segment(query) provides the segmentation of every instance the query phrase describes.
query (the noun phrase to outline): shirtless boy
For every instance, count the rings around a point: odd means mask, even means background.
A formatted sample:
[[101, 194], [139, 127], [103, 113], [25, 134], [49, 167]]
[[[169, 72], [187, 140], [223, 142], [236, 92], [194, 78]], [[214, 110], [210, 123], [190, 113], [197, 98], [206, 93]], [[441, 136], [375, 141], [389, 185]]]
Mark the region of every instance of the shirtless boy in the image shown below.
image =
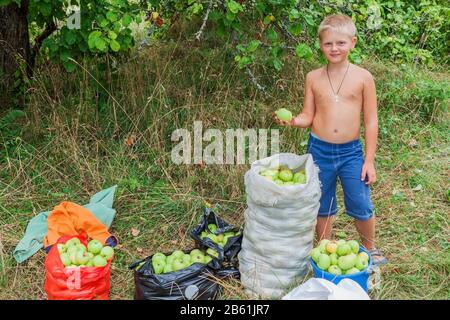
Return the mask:
[[[349, 62], [348, 57], [350, 50], [354, 48], [356, 43], [356, 28], [351, 18], [344, 15], [333, 15], [325, 18], [319, 28], [320, 47], [329, 64], [306, 74], [303, 111], [289, 122], [276, 119], [277, 124], [302, 128], [312, 127], [307, 147], [308, 153], [312, 154], [315, 163], [318, 167], [322, 193], [316, 228], [318, 239], [330, 239], [334, 216], [337, 212], [336, 195], [336, 184], [338, 176], [343, 189], [346, 213], [355, 219], [356, 228], [362, 239], [362, 245], [371, 252], [373, 264], [383, 264], [387, 261], [375, 246], [375, 220], [369, 186], [376, 181], [375, 158], [378, 130], [377, 104], [375, 83], [370, 72]], [[360, 141], [361, 113], [363, 113], [365, 133], [365, 157], [362, 151], [362, 146]]]

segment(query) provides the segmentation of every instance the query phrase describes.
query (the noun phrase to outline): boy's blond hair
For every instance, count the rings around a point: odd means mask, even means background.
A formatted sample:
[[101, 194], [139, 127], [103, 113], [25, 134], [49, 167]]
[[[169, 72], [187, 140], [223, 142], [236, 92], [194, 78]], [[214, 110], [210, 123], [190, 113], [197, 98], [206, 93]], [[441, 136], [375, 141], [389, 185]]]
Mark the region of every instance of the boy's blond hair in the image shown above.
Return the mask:
[[318, 32], [319, 40], [321, 37], [321, 35], [324, 31], [329, 30], [337, 31], [348, 35], [352, 37], [356, 36], [356, 31], [357, 33], [356, 27], [352, 19], [345, 15], [339, 14], [331, 15], [324, 18], [319, 27]]

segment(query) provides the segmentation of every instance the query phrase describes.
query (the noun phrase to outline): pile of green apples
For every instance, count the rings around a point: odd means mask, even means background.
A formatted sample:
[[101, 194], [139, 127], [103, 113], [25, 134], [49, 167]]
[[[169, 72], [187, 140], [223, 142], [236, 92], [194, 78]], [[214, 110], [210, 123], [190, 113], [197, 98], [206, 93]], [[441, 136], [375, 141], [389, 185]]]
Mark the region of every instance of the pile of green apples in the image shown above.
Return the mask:
[[83, 244], [81, 242], [79, 238], [74, 237], [70, 239], [64, 244], [57, 244], [58, 251], [62, 262], [65, 267], [103, 267], [107, 265], [108, 260], [112, 259], [114, 255], [114, 249], [109, 246], [104, 246], [100, 241], [93, 239], [88, 243], [87, 247]]
[[185, 253], [180, 250], [175, 250], [172, 254], [167, 256], [160, 252], [156, 253], [152, 256], [152, 263], [153, 269], [155, 274], [160, 274], [167, 273], [184, 269], [190, 266], [195, 263], [208, 264], [212, 260], [211, 256], [207, 255], [202, 251], [198, 249], [193, 249], [189, 253]]
[[[222, 248], [226, 245], [229, 240], [229, 238], [234, 237], [239, 235], [240, 233], [239, 231], [237, 232], [228, 231], [220, 234], [215, 234], [218, 228], [216, 224], [210, 223], [212, 224], [208, 224], [208, 228], [209, 230], [202, 231], [200, 235], [200, 239], [208, 238], [210, 239], [220, 247]], [[214, 256], [218, 257], [218, 253], [214, 250], [210, 249], [215, 252], [208, 253]]]
[[363, 251], [360, 252], [360, 244], [355, 240], [348, 240], [350, 241], [341, 240], [335, 241], [324, 239], [319, 242], [318, 246], [311, 250], [311, 257], [318, 267], [323, 270], [335, 275], [344, 275], [353, 274], [362, 271], [368, 267], [369, 257], [367, 253]]
[[260, 175], [269, 180], [279, 185], [285, 185], [306, 184], [307, 178], [305, 171], [303, 169], [299, 171], [294, 173], [293, 171], [288, 168], [284, 166], [280, 166], [273, 169], [265, 169], [260, 172]]

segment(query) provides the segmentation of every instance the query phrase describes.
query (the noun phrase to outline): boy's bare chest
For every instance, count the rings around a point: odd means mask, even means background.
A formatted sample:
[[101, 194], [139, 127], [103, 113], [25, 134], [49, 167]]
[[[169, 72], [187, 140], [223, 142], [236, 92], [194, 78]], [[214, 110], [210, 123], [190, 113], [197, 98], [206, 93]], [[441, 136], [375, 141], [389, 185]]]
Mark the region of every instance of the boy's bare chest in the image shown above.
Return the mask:
[[355, 81], [350, 78], [344, 79], [340, 88], [339, 87], [340, 83], [332, 83], [333, 87], [332, 88], [327, 77], [326, 79], [317, 79], [312, 87], [314, 95], [314, 100], [316, 107], [332, 105], [345, 107], [357, 107], [358, 109], [362, 106], [363, 98], [363, 81]]

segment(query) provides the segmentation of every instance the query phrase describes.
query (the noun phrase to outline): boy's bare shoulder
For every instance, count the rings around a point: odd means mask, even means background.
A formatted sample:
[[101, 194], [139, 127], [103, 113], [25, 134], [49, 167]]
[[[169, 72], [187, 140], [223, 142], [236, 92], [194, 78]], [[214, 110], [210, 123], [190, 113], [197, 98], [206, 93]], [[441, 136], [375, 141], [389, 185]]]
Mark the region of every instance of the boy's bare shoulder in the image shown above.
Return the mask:
[[368, 70], [356, 65], [352, 64], [353, 68], [359, 77], [364, 80], [369, 80], [373, 79], [373, 77], [371, 73]]
[[306, 78], [307, 80], [312, 81], [313, 81], [319, 77], [322, 73], [324, 69], [324, 67], [319, 67], [321, 68], [314, 69], [307, 73]]

